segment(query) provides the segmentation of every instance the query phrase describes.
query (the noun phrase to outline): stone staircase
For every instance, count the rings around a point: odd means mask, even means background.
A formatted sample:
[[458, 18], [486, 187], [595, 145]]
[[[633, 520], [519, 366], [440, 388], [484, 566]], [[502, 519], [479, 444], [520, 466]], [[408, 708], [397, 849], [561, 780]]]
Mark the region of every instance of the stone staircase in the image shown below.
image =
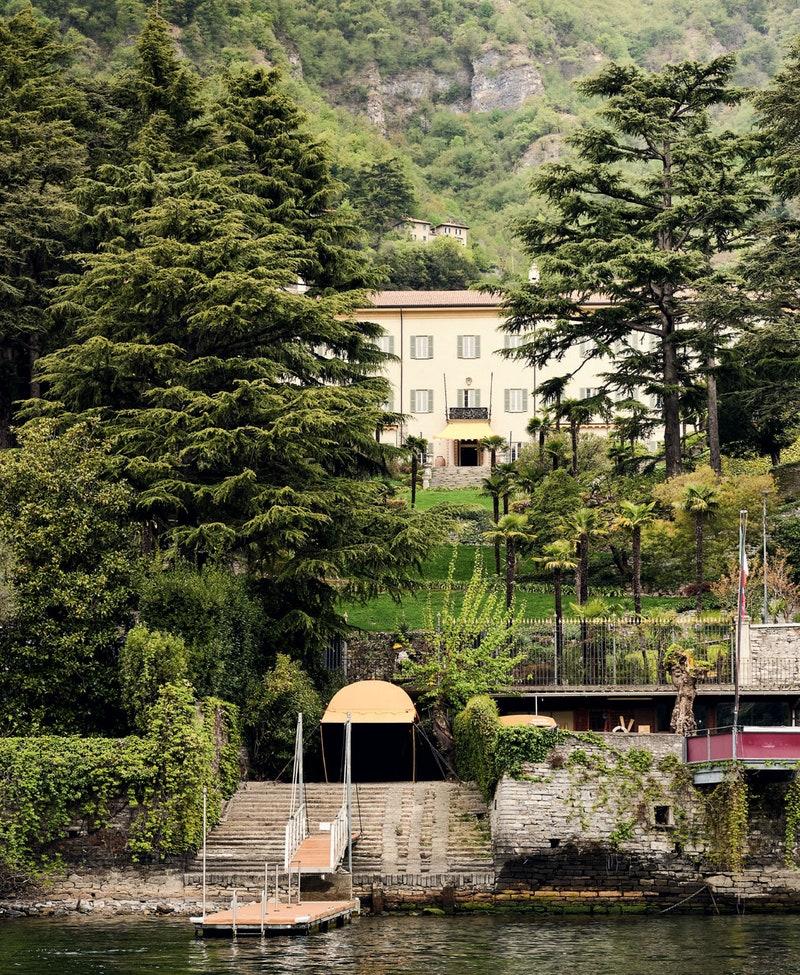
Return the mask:
[[453, 489], [471, 487], [480, 487], [484, 478], [488, 476], [490, 472], [489, 465], [481, 466], [431, 468], [431, 474], [430, 487], [434, 489]]
[[[413, 875], [485, 872], [494, 869], [487, 807], [474, 785], [444, 782], [380, 783], [356, 784], [353, 788], [353, 829], [360, 834], [353, 848], [353, 872], [357, 875]], [[282, 783], [244, 782], [227, 805], [222, 821], [209, 835], [207, 843], [207, 868], [210, 881], [227, 882], [234, 878], [262, 877], [265, 863], [283, 866], [284, 829], [290, 810], [291, 786]], [[305, 788], [310, 830], [334, 817], [343, 799], [341, 784], [306, 784]], [[203, 863], [200, 854], [187, 867], [187, 882], [198, 882]]]

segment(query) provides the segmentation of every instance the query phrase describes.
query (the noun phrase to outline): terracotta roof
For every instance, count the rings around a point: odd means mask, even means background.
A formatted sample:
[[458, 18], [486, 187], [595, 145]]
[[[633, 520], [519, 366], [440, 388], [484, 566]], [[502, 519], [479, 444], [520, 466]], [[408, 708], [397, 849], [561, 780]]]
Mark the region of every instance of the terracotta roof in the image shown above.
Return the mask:
[[459, 307], [500, 307], [504, 301], [503, 296], [486, 292], [463, 290], [443, 291], [383, 291], [372, 294], [371, 305], [378, 308], [423, 307], [436, 308]]

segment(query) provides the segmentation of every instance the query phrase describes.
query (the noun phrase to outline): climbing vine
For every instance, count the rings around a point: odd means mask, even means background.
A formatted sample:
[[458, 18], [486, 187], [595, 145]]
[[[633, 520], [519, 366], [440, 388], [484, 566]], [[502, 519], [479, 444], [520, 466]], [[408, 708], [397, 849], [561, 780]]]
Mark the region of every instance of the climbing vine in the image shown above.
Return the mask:
[[748, 826], [749, 792], [744, 769], [740, 763], [731, 761], [724, 778], [705, 800], [705, 828], [709, 860], [719, 868], [734, 872], [742, 870], [747, 846]]
[[800, 829], [800, 767], [798, 767], [788, 787], [785, 799], [785, 862], [787, 866], [792, 867], [800, 865], [798, 861], [798, 833]]
[[90, 834], [117, 822], [127, 830], [127, 849], [133, 860], [161, 859], [194, 849], [202, 840], [202, 787], [208, 788], [210, 823], [217, 820], [222, 799], [231, 794], [239, 777], [240, 738], [236, 708], [211, 698], [198, 705], [187, 682], [178, 682], [164, 686], [144, 735], [119, 739], [60, 737], [0, 738], [0, 887], [12, 888], [59, 864], [54, 846], [74, 823]]

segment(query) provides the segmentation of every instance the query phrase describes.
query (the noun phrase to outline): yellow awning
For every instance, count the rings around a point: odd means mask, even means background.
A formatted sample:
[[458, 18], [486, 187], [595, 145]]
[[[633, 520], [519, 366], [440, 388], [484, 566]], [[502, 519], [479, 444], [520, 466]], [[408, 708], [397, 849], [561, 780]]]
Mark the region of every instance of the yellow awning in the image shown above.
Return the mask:
[[500, 724], [507, 727], [512, 726], [528, 726], [548, 728], [553, 728], [557, 727], [557, 722], [551, 716], [528, 714], [511, 714], [498, 717]]
[[380, 723], [403, 724], [410, 724], [416, 721], [417, 715], [413, 702], [404, 689], [385, 681], [375, 680], [364, 680], [345, 686], [336, 693], [329, 704], [321, 720], [325, 724], [344, 724], [349, 713], [353, 724], [376, 724]]
[[463, 440], [471, 440], [475, 439], [479, 440], [492, 435], [492, 431], [489, 423], [484, 420], [461, 420], [448, 422], [445, 428], [438, 435], [438, 439]]

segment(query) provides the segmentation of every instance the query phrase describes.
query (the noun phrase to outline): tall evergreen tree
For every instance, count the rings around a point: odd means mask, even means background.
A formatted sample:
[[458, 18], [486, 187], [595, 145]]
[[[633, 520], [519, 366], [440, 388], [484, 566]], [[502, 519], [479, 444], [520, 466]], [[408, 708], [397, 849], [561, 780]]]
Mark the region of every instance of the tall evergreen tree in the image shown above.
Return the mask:
[[31, 384], [31, 365], [48, 343], [48, 319], [45, 311], [50, 290], [63, 267], [64, 248], [75, 228], [77, 212], [67, 195], [70, 186], [83, 167], [85, 154], [74, 120], [86, 112], [82, 94], [66, 75], [71, 53], [60, 39], [56, 27], [37, 17], [29, 8], [8, 19], [0, 19], [0, 448], [10, 446], [15, 402], [38, 392]]
[[[364, 302], [363, 266], [349, 215], [334, 209], [336, 190], [321, 149], [303, 133], [301, 120], [273, 72], [251, 68], [226, 78], [226, 92], [208, 119], [197, 113], [197, 79], [176, 60], [165, 23], [152, 16], [139, 44], [139, 60], [125, 90], [146, 92], [151, 108], [132, 120], [130, 162], [102, 170], [90, 194], [109, 231], [98, 253], [84, 256], [85, 272], [65, 289], [58, 308], [75, 319], [79, 341], [42, 361], [53, 412], [66, 416], [98, 414], [115, 449], [128, 459], [127, 475], [139, 490], [138, 507], [165, 544], [202, 562], [211, 558], [235, 559], [257, 575], [276, 643], [310, 648], [343, 623], [335, 607], [339, 593], [370, 595], [389, 583], [401, 589], [427, 548], [429, 531], [415, 520], [382, 504], [386, 488], [371, 476], [385, 471], [386, 452], [373, 438], [387, 394], [386, 382], [375, 375], [384, 359], [375, 343], [380, 328], [354, 322], [350, 313]], [[309, 290], [295, 288], [301, 276]]]
[[[585, 95], [601, 96], [600, 121], [571, 137], [578, 161], [544, 165], [533, 179], [533, 188], [548, 204], [541, 214], [521, 222], [518, 234], [541, 266], [541, 280], [508, 295], [509, 331], [529, 332], [537, 325], [536, 338], [508, 354], [542, 366], [579, 343], [588, 343], [587, 359], [613, 353], [615, 363], [607, 376], [607, 387], [623, 390], [636, 386], [659, 399], [664, 427], [666, 470], [671, 477], [681, 469], [680, 396], [687, 379], [687, 356], [692, 350], [692, 293], [710, 272], [713, 255], [732, 246], [764, 201], [756, 180], [747, 170], [747, 141], [729, 132], [713, 133], [709, 113], [717, 107], [736, 103], [741, 96], [730, 84], [735, 59], [726, 55], [708, 63], [684, 62], [651, 74], [634, 67], [613, 64], [579, 87]], [[590, 305], [590, 298], [599, 296], [609, 303]]]

